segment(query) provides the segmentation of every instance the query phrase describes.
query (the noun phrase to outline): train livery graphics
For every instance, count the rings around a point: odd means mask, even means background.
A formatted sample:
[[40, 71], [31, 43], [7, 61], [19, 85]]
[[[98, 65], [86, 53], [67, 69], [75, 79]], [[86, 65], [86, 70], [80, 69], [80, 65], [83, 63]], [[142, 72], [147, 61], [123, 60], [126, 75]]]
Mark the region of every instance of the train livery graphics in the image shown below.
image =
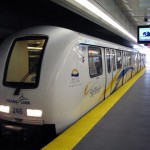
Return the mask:
[[13, 35], [7, 39], [1, 44], [0, 51], [1, 58], [0, 63], [1, 72], [0, 75], [0, 119], [2, 131], [7, 131], [11, 124], [11, 130], [15, 131], [17, 126], [25, 132], [28, 128], [33, 127], [30, 131], [34, 130], [34, 127], [40, 127], [39, 131], [50, 136], [52, 132], [58, 134], [59, 134], [107, 97], [111, 94], [131, 78], [145, 66], [145, 54], [142, 54], [133, 49], [86, 35], [63, 28], [51, 26], [42, 26], [38, 27], [35, 27], [23, 30]]
[[30, 100], [25, 97], [23, 95], [19, 96], [19, 98], [15, 99], [6, 98], [8, 99], [5, 100], [9, 103], [13, 103], [18, 104], [19, 103], [24, 104], [28, 104], [29, 105], [30, 104]]
[[90, 94], [90, 96], [92, 96], [96, 94], [96, 93], [100, 93], [101, 87], [100, 88], [100, 83], [96, 82], [95, 83], [91, 82], [87, 84], [85, 88], [84, 95]]

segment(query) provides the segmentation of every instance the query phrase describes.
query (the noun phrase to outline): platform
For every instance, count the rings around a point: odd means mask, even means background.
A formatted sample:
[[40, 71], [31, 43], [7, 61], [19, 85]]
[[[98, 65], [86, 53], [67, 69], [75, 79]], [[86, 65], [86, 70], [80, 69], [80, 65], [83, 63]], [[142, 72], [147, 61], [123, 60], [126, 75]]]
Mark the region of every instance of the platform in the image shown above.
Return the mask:
[[130, 80], [110, 96], [91, 111], [63, 133], [50, 143], [41, 150], [67, 150], [71, 149], [78, 150], [146, 150], [150, 149], [150, 70], [142, 70], [142, 71], [135, 76], [135, 77]]

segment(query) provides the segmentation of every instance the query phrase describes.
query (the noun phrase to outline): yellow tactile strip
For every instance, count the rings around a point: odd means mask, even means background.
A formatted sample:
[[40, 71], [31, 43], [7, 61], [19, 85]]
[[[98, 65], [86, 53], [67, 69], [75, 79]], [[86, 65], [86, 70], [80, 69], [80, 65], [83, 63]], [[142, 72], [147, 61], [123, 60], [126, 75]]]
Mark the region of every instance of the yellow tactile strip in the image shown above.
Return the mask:
[[137, 74], [125, 84], [121, 87], [119, 89], [106, 99], [97, 106], [83, 117], [73, 125], [51, 142], [43, 148], [41, 149], [44, 150], [69, 150], [73, 149], [73, 148], [96, 124], [114, 105], [127, 91], [138, 79], [141, 75], [143, 75], [146, 69], [144, 69]]

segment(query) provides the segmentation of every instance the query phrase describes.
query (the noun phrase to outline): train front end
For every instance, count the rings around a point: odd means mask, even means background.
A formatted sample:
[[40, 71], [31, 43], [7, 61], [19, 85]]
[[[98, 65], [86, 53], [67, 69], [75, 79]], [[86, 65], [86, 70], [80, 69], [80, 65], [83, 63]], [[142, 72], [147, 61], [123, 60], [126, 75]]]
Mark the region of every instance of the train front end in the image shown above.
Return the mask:
[[[10, 135], [15, 135], [13, 134], [22, 135], [18, 137], [20, 138], [27, 139], [33, 137], [33, 136], [42, 139], [46, 137], [46, 134], [50, 134], [52, 131], [55, 135], [55, 130], [50, 130], [50, 129], [55, 127], [52, 125], [48, 125], [44, 124], [43, 113], [42, 107], [43, 108], [42, 102], [43, 98], [39, 93], [40, 89], [39, 85], [40, 75], [42, 63], [43, 56], [48, 38], [47, 36], [39, 36], [29, 36], [21, 37], [13, 39], [12, 43], [6, 41], [1, 48], [2, 49], [1, 56], [2, 54], [1, 67], [1, 71], [3, 71], [0, 76], [1, 80], [0, 89], [0, 127], [1, 135], [5, 136]], [[6, 44], [10, 44], [11, 43], [10, 47]]]

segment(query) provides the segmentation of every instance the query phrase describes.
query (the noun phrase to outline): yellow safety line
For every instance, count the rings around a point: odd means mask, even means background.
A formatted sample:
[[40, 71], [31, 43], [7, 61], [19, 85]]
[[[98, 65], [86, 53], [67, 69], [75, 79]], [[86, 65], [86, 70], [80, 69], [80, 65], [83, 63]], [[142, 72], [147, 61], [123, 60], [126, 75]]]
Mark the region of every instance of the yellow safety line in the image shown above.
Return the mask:
[[125, 84], [121, 87], [115, 92], [102, 102], [92, 110], [83, 117], [78, 121], [61, 134], [55, 139], [43, 148], [41, 149], [44, 150], [70, 150], [74, 148], [77, 144], [99, 121], [114, 105], [128, 90], [138, 79], [139, 77], [143, 75], [146, 69], [144, 69], [137, 74]]

